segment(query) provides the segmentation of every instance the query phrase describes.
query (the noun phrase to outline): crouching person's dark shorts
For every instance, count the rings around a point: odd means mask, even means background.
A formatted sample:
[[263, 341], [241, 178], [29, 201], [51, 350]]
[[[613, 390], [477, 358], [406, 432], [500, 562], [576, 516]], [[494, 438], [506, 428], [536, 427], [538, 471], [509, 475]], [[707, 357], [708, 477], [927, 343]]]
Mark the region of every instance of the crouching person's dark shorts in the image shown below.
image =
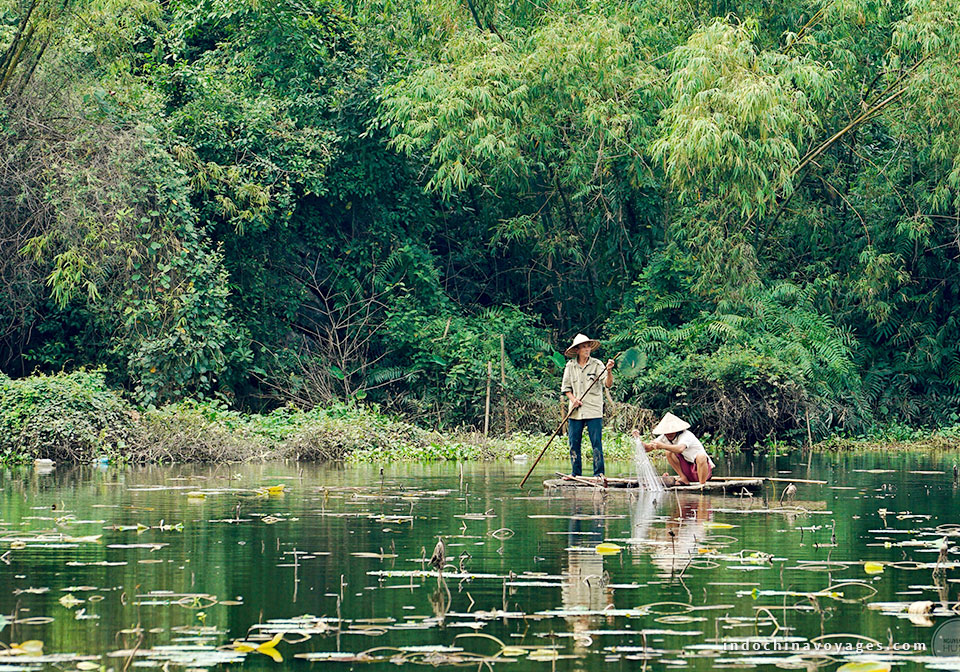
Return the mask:
[[[685, 478], [692, 483], [699, 482], [699, 477], [697, 471], [697, 464], [689, 462], [681, 455], [679, 461], [681, 470]], [[708, 481], [712, 476], [713, 468], [708, 466], [707, 479]]]

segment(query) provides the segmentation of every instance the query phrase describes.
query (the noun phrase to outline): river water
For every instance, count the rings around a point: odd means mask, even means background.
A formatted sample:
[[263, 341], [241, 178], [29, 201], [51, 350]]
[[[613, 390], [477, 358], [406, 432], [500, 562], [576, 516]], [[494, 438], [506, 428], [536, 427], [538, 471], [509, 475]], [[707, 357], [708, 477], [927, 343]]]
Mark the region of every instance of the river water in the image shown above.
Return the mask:
[[[722, 667], [832, 670], [851, 662], [875, 662], [855, 669], [960, 669], [955, 643], [960, 621], [954, 617], [960, 573], [953, 545], [960, 530], [953, 454], [889, 453], [790, 455], [718, 465], [718, 472], [828, 481], [825, 485], [798, 483], [795, 496], [779, 503], [783, 481], [750, 498], [666, 494], [656, 499], [618, 492], [518, 490], [526, 464], [495, 463], [402, 465], [337, 467], [289, 464], [104, 468], [59, 466], [50, 473], [7, 469], [0, 480], [0, 642], [19, 645], [0, 657], [0, 671], [44, 669], [270, 669], [274, 668], [395, 669], [397, 665], [560, 670], [709, 669]], [[445, 541], [446, 563], [442, 580], [428, 563], [439, 536]], [[538, 483], [563, 465], [541, 465], [531, 482]], [[951, 549], [937, 566], [944, 537]]]

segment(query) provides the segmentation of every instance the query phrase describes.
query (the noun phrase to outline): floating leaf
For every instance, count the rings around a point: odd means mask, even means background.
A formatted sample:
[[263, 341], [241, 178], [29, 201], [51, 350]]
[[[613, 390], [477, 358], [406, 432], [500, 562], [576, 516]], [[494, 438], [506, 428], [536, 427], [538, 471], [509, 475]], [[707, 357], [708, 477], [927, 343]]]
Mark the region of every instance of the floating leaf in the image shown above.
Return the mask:
[[884, 570], [883, 563], [872, 561], [868, 561], [864, 563], [864, 569], [865, 573], [873, 575], [883, 573]]
[[85, 601], [75, 597], [73, 594], [69, 593], [61, 597], [58, 601], [60, 604], [67, 608], [71, 608], [83, 603]]
[[707, 521], [702, 524], [705, 529], [710, 529], [714, 530], [719, 529], [733, 529], [739, 526], [726, 523], [716, 522], [711, 521]]
[[597, 545], [595, 548], [596, 553], [604, 555], [607, 554], [615, 554], [621, 552], [622, 547], [613, 543], [605, 542]]
[[543, 648], [545, 649], [536, 649], [530, 652], [527, 659], [538, 661], [554, 661], [558, 659], [559, 655], [555, 649]]
[[10, 648], [10, 653], [14, 655], [42, 655], [43, 651], [43, 641], [39, 640], [28, 640], [21, 643], [11, 643]]
[[878, 661], [860, 661], [847, 663], [837, 668], [836, 672], [888, 672], [892, 669], [889, 663]]
[[259, 644], [241, 641], [237, 641], [232, 644], [233, 648], [240, 652], [251, 652], [255, 651], [271, 657], [277, 663], [284, 662], [281, 654], [277, 651], [275, 647], [282, 639], [284, 633], [280, 632], [275, 635], [271, 640]]

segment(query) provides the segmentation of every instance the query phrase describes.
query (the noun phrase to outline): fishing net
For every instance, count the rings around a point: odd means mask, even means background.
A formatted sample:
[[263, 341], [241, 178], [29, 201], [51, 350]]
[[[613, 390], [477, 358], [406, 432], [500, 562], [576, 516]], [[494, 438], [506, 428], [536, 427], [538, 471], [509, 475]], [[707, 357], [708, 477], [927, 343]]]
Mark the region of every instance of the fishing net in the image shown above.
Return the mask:
[[650, 492], [661, 492], [665, 489], [661, 479], [654, 468], [650, 460], [647, 452], [644, 448], [641, 439], [638, 437], [634, 439], [634, 459], [638, 482], [638, 487], [642, 490]]

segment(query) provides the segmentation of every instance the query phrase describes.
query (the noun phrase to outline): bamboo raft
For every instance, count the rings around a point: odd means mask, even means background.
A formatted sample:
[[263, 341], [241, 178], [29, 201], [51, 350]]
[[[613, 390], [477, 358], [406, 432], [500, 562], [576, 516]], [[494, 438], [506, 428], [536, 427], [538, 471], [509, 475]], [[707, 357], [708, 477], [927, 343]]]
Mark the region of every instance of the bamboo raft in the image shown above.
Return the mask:
[[[749, 494], [760, 490], [766, 479], [762, 478], [751, 478], [720, 477], [709, 480], [704, 484], [676, 485], [665, 489], [686, 492], [738, 495], [743, 494]], [[637, 488], [639, 484], [637, 479], [617, 478], [606, 478], [605, 485], [600, 479], [593, 477], [568, 477], [543, 480], [543, 485], [545, 489], [562, 488], [594, 488], [602, 490], [617, 490]]]

